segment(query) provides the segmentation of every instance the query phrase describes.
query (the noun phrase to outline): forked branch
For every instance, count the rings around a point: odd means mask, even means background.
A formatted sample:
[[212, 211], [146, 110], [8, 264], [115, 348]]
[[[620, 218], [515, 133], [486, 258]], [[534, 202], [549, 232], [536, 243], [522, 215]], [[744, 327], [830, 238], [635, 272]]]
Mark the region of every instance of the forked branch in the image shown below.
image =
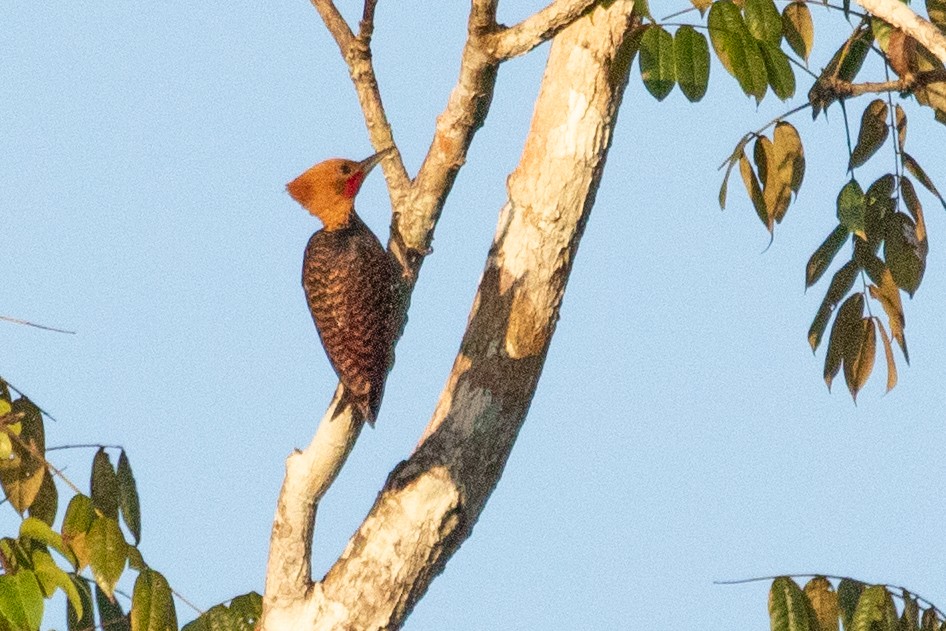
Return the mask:
[[491, 55], [500, 60], [506, 60], [526, 53], [550, 39], [563, 29], [590, 10], [600, 0], [557, 0], [514, 26], [500, 29], [488, 35], [485, 44]]

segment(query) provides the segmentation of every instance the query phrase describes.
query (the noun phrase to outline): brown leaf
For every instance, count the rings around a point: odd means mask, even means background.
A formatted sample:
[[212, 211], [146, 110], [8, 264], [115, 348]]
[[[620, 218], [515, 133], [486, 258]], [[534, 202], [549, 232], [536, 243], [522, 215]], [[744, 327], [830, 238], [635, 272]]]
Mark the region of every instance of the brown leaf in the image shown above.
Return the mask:
[[898, 138], [898, 145], [900, 152], [903, 152], [905, 143], [907, 128], [907, 118], [903, 109], [898, 102], [895, 106], [895, 122]]
[[713, 0], [691, 0], [692, 5], [699, 10], [701, 17], [705, 12], [712, 4]]
[[908, 77], [915, 74], [917, 68], [916, 49], [916, 40], [898, 28], [892, 28], [889, 37], [887, 47], [887, 58], [890, 65], [897, 74], [902, 77]]
[[872, 318], [866, 317], [860, 319], [847, 338], [847, 344], [843, 351], [844, 373], [846, 383], [854, 400], [871, 374], [876, 354], [876, 332]]
[[901, 348], [905, 358], [909, 364], [909, 357], [906, 344], [904, 331], [905, 325], [905, 318], [899, 289], [895, 283], [889, 269], [884, 268], [879, 284], [869, 286], [870, 295], [881, 304], [887, 316], [892, 336]]
[[13, 508], [22, 514], [33, 502], [41, 488], [45, 473], [45, 464], [41, 458], [45, 455], [45, 438], [41, 410], [34, 404], [24, 397], [12, 402], [11, 416], [15, 415], [19, 419], [20, 429], [18, 434], [11, 428], [3, 429], [10, 432], [13, 448], [13, 458], [3, 462], [0, 468], [0, 483]]
[[885, 328], [879, 318], [875, 318], [877, 327], [880, 331], [885, 354], [887, 369], [886, 393], [890, 391], [895, 387], [898, 378], [896, 366], [890, 339]]
[[813, 23], [810, 12], [805, 2], [791, 2], [784, 9], [782, 15], [782, 31], [792, 50], [807, 62], [812, 49], [814, 40]]
[[772, 219], [768, 216], [762, 191], [757, 178], [748, 159], [743, 152], [739, 160], [740, 172], [745, 186], [754, 207], [760, 219], [766, 226], [767, 230], [771, 233], [773, 229], [773, 224]]
[[916, 222], [916, 235], [918, 241], [923, 242], [927, 241], [927, 236], [924, 217], [922, 207], [912, 182], [904, 175], [900, 180], [901, 191], [906, 207]]
[[777, 146], [765, 136], [760, 136], [755, 143], [755, 159], [763, 191], [763, 197], [768, 217], [778, 223], [782, 220], [790, 203], [792, 191], [791, 185], [795, 158], [793, 154], [796, 149], [791, 143], [791, 139], [783, 143], [784, 146]]
[[777, 157], [784, 158], [784, 165], [780, 158], [779, 166], [791, 171], [789, 179], [791, 190], [797, 195], [803, 180], [806, 166], [802, 142], [796, 128], [786, 121], [780, 121], [776, 125], [773, 137]]
[[917, 178], [920, 183], [937, 197], [946, 209], [946, 202], [932, 181], [916, 160], [911, 156], [904, 152], [902, 155], [902, 162], [904, 167]]
[[829, 581], [825, 577], [817, 576], [808, 581], [804, 588], [804, 593], [808, 598], [816, 617], [818, 625], [818, 631], [838, 631], [839, 619], [839, 607], [837, 594]]
[[733, 168], [739, 161], [740, 156], [744, 154], [745, 147], [752, 138], [752, 134], [747, 134], [740, 139], [732, 153], [719, 168], [721, 169], [726, 165], [726, 170], [719, 193], [719, 202], [721, 209], [725, 209], [729, 177]]

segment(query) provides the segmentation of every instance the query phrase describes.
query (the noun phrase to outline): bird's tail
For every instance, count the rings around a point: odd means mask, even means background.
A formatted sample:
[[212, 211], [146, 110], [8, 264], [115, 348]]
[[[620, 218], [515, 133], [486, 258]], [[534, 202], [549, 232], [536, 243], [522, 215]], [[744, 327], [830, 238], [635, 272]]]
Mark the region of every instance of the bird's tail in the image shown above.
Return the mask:
[[351, 407], [355, 413], [359, 415], [361, 419], [373, 427], [379, 410], [383, 394], [383, 387], [372, 389], [365, 395], [361, 395], [342, 385], [342, 391], [341, 396], [332, 416], [333, 419], [339, 415], [346, 407]]

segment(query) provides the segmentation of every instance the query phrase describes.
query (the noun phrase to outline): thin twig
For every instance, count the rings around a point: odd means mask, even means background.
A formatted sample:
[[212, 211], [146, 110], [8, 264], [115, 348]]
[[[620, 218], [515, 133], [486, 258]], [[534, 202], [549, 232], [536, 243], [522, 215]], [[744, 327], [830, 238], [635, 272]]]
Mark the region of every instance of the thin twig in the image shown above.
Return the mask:
[[930, 600], [910, 590], [906, 587], [884, 583], [870, 583], [846, 576], [818, 573], [788, 573], [776, 576], [763, 576], [744, 579], [723, 580], [713, 581], [713, 585], [738, 585], [773, 580], [784, 577], [796, 578], [807, 577], [819, 577], [836, 580], [845, 580], [866, 585], [878, 585], [890, 591], [894, 597], [902, 598], [902, 594], [892, 593], [895, 590], [908, 593], [919, 602], [924, 603], [934, 610], [938, 614], [940, 618], [946, 618], [946, 614], [934, 603]]
[[24, 325], [40, 329], [49, 331], [67, 334], [71, 334], [75, 335], [76, 331], [65, 330], [48, 326], [42, 325], [27, 321], [6, 316], [0, 315], [0, 320], [22, 325]]
[[312, 5], [316, 8], [325, 25], [336, 42], [342, 54], [343, 58], [347, 58], [347, 54], [355, 37], [344, 18], [335, 6], [332, 0], [310, 0]]
[[45, 449], [46, 452], [59, 450], [74, 449], [93, 448], [98, 449], [118, 449], [124, 451], [124, 448], [120, 445], [90, 444], [76, 444], [72, 445], [64, 445], [49, 447]]
[[366, 44], [370, 42], [373, 33], [374, 25], [374, 16], [375, 10], [378, 0], [365, 0], [363, 10], [363, 15], [359, 27], [359, 34], [358, 38]]
[[54, 422], [58, 422], [58, 420], [50, 414], [43, 408], [34, 402], [25, 394], [8, 381], [0, 377], [0, 383], [4, 384], [11, 390], [20, 396], [29, 400], [40, 410], [40, 412]]

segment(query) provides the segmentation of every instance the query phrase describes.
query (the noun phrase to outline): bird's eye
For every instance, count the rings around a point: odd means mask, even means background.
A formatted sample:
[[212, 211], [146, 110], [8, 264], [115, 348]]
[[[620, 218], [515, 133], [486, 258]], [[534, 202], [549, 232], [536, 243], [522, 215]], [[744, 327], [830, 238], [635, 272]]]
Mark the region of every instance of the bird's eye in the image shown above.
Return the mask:
[[347, 164], [343, 164], [340, 166], [340, 170], [343, 175], [349, 175], [351, 172], [351, 166]]

